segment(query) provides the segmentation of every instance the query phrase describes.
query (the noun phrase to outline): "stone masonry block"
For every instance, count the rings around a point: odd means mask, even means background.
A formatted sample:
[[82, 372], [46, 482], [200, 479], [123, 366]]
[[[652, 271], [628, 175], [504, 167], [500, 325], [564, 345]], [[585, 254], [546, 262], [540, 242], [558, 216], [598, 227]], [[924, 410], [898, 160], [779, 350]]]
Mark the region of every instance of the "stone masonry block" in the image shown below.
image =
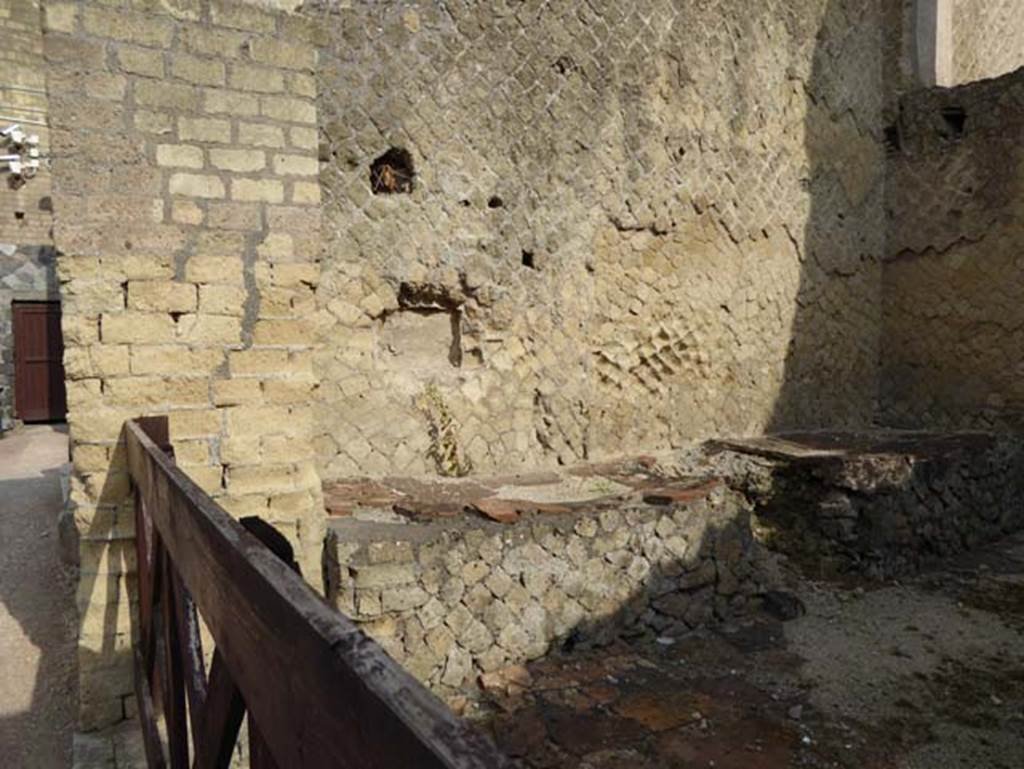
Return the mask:
[[316, 502], [308, 491], [297, 491], [295, 492], [275, 493], [268, 498], [268, 505], [273, 518], [286, 520], [298, 520], [309, 513], [315, 506]]
[[178, 340], [194, 345], [237, 345], [241, 343], [242, 321], [239, 316], [232, 316], [197, 314], [182, 315], [178, 321]]
[[279, 374], [289, 367], [289, 354], [287, 350], [269, 349], [249, 349], [241, 351], [233, 351], [229, 353], [229, 364], [232, 375], [272, 375]]
[[231, 143], [231, 124], [226, 120], [206, 118], [179, 118], [178, 124], [179, 138], [184, 141], [192, 140], [196, 141], [218, 143]]
[[287, 87], [290, 92], [296, 95], [312, 98], [316, 97], [316, 81], [314, 76], [310, 74], [302, 72], [289, 72], [287, 78]]
[[357, 589], [389, 587], [414, 583], [417, 578], [417, 568], [415, 564], [409, 563], [402, 564], [382, 564], [349, 566]]
[[276, 345], [309, 346], [314, 337], [313, 329], [306, 320], [261, 320], [256, 323], [254, 330], [254, 341], [261, 345]]
[[74, 3], [52, 2], [46, 4], [44, 22], [46, 30], [51, 32], [74, 33], [78, 18], [78, 6]]
[[241, 406], [225, 409], [227, 431], [231, 436], [261, 435], [276, 432], [288, 432], [290, 425], [291, 415], [288, 408], [284, 406], [257, 405], [259, 406]]
[[316, 109], [313, 103], [301, 99], [286, 97], [265, 96], [260, 99], [261, 115], [277, 120], [288, 122], [311, 124], [316, 124]]
[[191, 145], [179, 145], [161, 144], [156, 146], [156, 156], [157, 164], [161, 166], [181, 167], [197, 169], [204, 168], [204, 157], [202, 148]]
[[249, 405], [261, 403], [263, 399], [263, 395], [259, 380], [253, 379], [228, 379], [224, 380], [216, 380], [211, 383], [213, 404], [219, 406], [226, 406]]
[[174, 32], [174, 25], [170, 20], [124, 10], [103, 9], [91, 4], [82, 9], [82, 25], [86, 32], [94, 36], [129, 41], [152, 47], [165, 48], [170, 45]]
[[263, 169], [267, 163], [263, 151], [244, 149], [210, 149], [210, 156], [211, 162], [214, 167], [225, 170], [244, 173], [257, 171]]
[[290, 260], [294, 254], [294, 240], [292, 236], [287, 233], [271, 232], [264, 239], [258, 248], [258, 253], [261, 258], [271, 261], [282, 260]]
[[319, 184], [315, 182], [301, 182], [295, 181], [291, 187], [291, 194], [289, 200], [291, 203], [299, 205], [319, 205], [321, 202], [321, 189]]
[[211, 17], [214, 24], [221, 26], [261, 33], [272, 33], [276, 31], [277, 21], [274, 15], [262, 11], [257, 8], [239, 3], [222, 1], [213, 3], [211, 10]]
[[129, 281], [128, 286], [128, 295], [127, 302], [129, 310], [167, 312], [193, 312], [197, 306], [197, 288], [195, 284], [173, 281]]
[[315, 264], [282, 264], [274, 265], [270, 271], [272, 284], [281, 287], [297, 287], [303, 285], [315, 286], [319, 282], [320, 270], [319, 265]]
[[135, 100], [139, 106], [184, 111], [189, 111], [199, 108], [199, 95], [195, 88], [187, 85], [155, 80], [136, 80], [133, 87]]
[[319, 137], [317, 129], [298, 126], [294, 126], [289, 129], [289, 140], [291, 145], [300, 149], [313, 150], [317, 149], [319, 141]]
[[157, 343], [174, 341], [176, 334], [174, 319], [168, 314], [158, 313], [127, 312], [118, 314], [104, 314], [101, 318], [101, 338], [105, 344], [122, 343]]
[[186, 371], [197, 374], [211, 372], [224, 362], [225, 352], [218, 348], [192, 349], [179, 344], [149, 345], [132, 344], [130, 351], [130, 370], [132, 374], [151, 375], [161, 374], [170, 375]]
[[206, 406], [209, 402], [209, 383], [204, 379], [175, 379], [167, 377], [131, 377], [108, 380], [106, 384], [106, 394], [110, 401], [121, 406], [155, 407], [160, 406]]
[[179, 30], [179, 39], [184, 48], [194, 53], [225, 58], [239, 58], [243, 55], [249, 35], [243, 32], [202, 26], [187, 26]]
[[206, 440], [180, 440], [174, 442], [175, 456], [176, 463], [180, 465], [205, 465], [209, 463], [210, 459], [210, 443]]
[[170, 177], [169, 188], [171, 194], [203, 198], [222, 198], [226, 195], [223, 183], [217, 176], [182, 173], [176, 173]]
[[171, 217], [172, 221], [182, 224], [197, 226], [203, 223], [205, 217], [205, 213], [202, 207], [193, 201], [180, 199], [172, 201], [171, 206]]
[[236, 200], [245, 201], [276, 203], [284, 202], [284, 188], [281, 181], [265, 179], [260, 180], [246, 179], [234, 179], [231, 183], [231, 197]]
[[219, 114], [225, 113], [231, 115], [251, 117], [260, 115], [260, 105], [258, 97], [249, 93], [219, 89], [205, 89], [203, 96], [203, 110], [208, 113]]
[[232, 65], [229, 83], [232, 88], [245, 91], [252, 91], [266, 93], [276, 93], [284, 90], [284, 76], [279, 70], [263, 67], [255, 67], [240, 63]]
[[265, 400], [269, 403], [285, 404], [302, 403], [309, 403], [315, 396], [316, 385], [315, 381], [296, 378], [292, 379], [266, 380], [263, 384], [263, 392]]
[[297, 44], [266, 38], [257, 38], [252, 41], [251, 48], [251, 54], [254, 61], [273, 66], [291, 69], [311, 70], [316, 62], [316, 49], [309, 45]]
[[196, 438], [221, 434], [223, 418], [223, 412], [217, 409], [200, 409], [198, 410], [182, 410], [169, 412], [169, 428], [172, 439], [185, 438]]
[[142, 110], [137, 110], [133, 116], [133, 124], [136, 130], [147, 133], [165, 136], [174, 132], [174, 120], [172, 116], [165, 112], [161, 112]]
[[164, 56], [163, 51], [127, 46], [121, 46], [117, 51], [117, 60], [121, 68], [127, 73], [162, 79], [164, 75]]
[[228, 436], [220, 439], [220, 461], [229, 465], [250, 465], [260, 462], [260, 439], [257, 435], [241, 436]]
[[267, 493], [292, 490], [294, 486], [293, 471], [290, 465], [273, 465], [264, 463], [253, 466], [240, 467], [232, 466], [227, 470], [227, 490], [232, 494]]
[[89, 409], [85, 412], [71, 411], [68, 416], [70, 427], [76, 436], [76, 440], [89, 443], [117, 440], [124, 422], [138, 415], [136, 411], [129, 409], [108, 407], [97, 409]]
[[259, 204], [237, 203], [211, 203], [208, 208], [210, 226], [215, 228], [245, 231], [258, 231], [263, 230], [263, 210]]
[[261, 440], [261, 456], [264, 463], [287, 463], [313, 459], [313, 452], [309, 441], [295, 436], [267, 436]]
[[244, 280], [242, 260], [238, 257], [226, 256], [206, 256], [198, 257], [194, 256], [187, 261], [185, 272], [187, 280], [201, 284], [212, 284], [241, 285]]
[[267, 147], [283, 147], [285, 142], [282, 127], [258, 123], [239, 122], [238, 127], [238, 143], [248, 145]]
[[226, 79], [224, 63], [218, 60], [197, 57], [186, 54], [179, 53], [173, 55], [171, 59], [171, 72], [172, 76], [195, 84], [212, 86], [223, 85]]
[[248, 293], [243, 286], [213, 284], [215, 285], [200, 285], [199, 290], [199, 312], [219, 315], [229, 315], [242, 316], [244, 312], [244, 306]]
[[275, 173], [279, 175], [292, 175], [315, 176], [319, 171], [319, 165], [317, 159], [313, 157], [301, 155], [286, 155], [281, 154], [273, 156], [273, 168]]

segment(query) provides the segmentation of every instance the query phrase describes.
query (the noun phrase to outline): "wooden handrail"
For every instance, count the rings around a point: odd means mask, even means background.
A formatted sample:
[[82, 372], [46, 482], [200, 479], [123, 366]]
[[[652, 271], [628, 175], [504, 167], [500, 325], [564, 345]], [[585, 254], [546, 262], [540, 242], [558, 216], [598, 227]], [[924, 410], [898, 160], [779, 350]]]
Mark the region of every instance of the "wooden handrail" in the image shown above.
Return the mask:
[[[150, 768], [187, 769], [190, 740], [196, 769], [227, 767], [244, 713], [248, 713], [252, 767], [367, 769], [493, 769], [507, 765], [488, 738], [457, 717], [350, 621], [323, 601], [288, 563], [233, 518], [176, 466], [168, 452], [166, 418], [150, 418], [125, 423], [124, 436], [136, 504], [140, 622], [135, 644], [136, 690]], [[205, 673], [196, 610], [206, 623], [216, 647], [208, 677]], [[156, 723], [156, 710], [164, 712], [169, 757], [164, 754]], [[253, 528], [266, 539], [266, 524]]]

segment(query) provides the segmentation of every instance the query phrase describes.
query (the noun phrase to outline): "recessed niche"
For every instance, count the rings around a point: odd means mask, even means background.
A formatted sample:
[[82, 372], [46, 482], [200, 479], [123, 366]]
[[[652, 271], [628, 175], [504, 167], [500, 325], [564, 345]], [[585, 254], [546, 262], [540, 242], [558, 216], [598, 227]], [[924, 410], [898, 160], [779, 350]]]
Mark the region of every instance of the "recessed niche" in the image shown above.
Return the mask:
[[521, 259], [522, 265], [528, 268], [532, 269], [536, 269], [534, 254], [532, 251], [523, 250], [521, 254]]
[[902, 149], [902, 141], [898, 125], [891, 125], [884, 128], [884, 143], [888, 154], [893, 155], [899, 154]]
[[942, 108], [941, 114], [947, 130], [947, 135], [955, 139], [961, 138], [965, 132], [967, 117], [966, 111], [961, 107], [954, 106]]
[[432, 309], [403, 309], [385, 316], [380, 334], [380, 340], [384, 362], [390, 367], [413, 371], [426, 371], [459, 367], [462, 362], [461, 337], [461, 312], [457, 310]]
[[401, 283], [398, 295], [399, 309], [384, 316], [379, 338], [382, 358], [388, 367], [414, 371], [440, 372], [440, 370], [461, 367], [463, 360], [461, 331], [462, 321], [462, 306], [443, 285]]
[[402, 148], [392, 147], [372, 162], [370, 170], [370, 178], [371, 188], [374, 194], [412, 193], [415, 171], [412, 156], [408, 151]]
[[492, 196], [488, 201], [488, 208], [495, 209], [502, 208], [504, 205], [503, 199], [498, 196]]

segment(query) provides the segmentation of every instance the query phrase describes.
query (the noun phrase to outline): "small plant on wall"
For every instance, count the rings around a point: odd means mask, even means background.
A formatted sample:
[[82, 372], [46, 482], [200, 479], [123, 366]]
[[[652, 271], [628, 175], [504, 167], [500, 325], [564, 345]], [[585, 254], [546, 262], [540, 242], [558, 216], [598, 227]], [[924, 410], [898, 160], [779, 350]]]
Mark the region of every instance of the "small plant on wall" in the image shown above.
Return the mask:
[[458, 444], [458, 427], [448, 405], [435, 384], [429, 383], [415, 400], [416, 406], [426, 416], [430, 438], [430, 447], [427, 454], [434, 462], [439, 474], [446, 477], [462, 477], [468, 475], [473, 469], [472, 462], [467, 458], [460, 456]]

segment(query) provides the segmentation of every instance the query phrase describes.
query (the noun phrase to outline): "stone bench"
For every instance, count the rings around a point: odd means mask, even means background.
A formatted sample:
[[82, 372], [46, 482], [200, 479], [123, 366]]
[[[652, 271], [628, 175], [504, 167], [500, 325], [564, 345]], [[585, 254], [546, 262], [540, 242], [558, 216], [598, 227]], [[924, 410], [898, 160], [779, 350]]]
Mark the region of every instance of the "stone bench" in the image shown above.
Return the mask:
[[[432, 499], [418, 500], [394, 488], [403, 482], [360, 482], [327, 489], [328, 505], [345, 514], [330, 519], [325, 572], [328, 597], [413, 674], [449, 699], [474, 686], [479, 675], [538, 658], [557, 648], [604, 643], [623, 635], [677, 633], [744, 609], [765, 587], [760, 579], [746, 500], [718, 480], [668, 479], [641, 472], [632, 477], [610, 472], [582, 477], [598, 497], [557, 501], [558, 482], [521, 484], [468, 482], [448, 483]], [[424, 491], [424, 486], [406, 480], [404, 489]], [[496, 487], [505, 490], [503, 495], [479, 498]]]

